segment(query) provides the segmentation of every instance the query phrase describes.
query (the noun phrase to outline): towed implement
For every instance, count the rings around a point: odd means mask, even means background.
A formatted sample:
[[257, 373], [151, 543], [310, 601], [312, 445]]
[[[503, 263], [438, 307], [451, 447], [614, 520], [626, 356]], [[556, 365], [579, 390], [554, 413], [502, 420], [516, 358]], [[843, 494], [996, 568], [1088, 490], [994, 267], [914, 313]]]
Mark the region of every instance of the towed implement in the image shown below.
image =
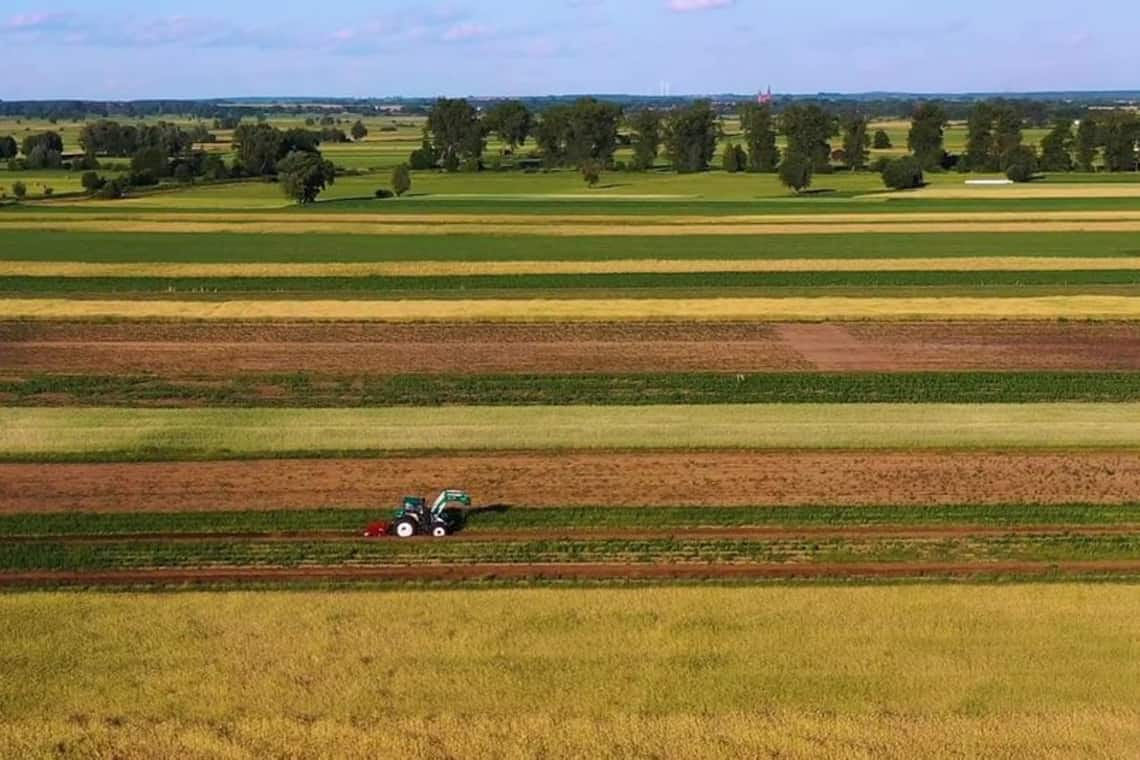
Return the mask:
[[396, 510], [392, 520], [375, 522], [366, 527], [363, 536], [372, 538], [393, 535], [400, 538], [409, 538], [419, 535], [430, 535], [436, 537], [445, 537], [462, 529], [466, 520], [465, 508], [470, 507], [472, 501], [466, 492], [452, 489], [447, 489], [440, 492], [429, 509], [425, 498], [410, 496], [404, 497], [402, 506]]

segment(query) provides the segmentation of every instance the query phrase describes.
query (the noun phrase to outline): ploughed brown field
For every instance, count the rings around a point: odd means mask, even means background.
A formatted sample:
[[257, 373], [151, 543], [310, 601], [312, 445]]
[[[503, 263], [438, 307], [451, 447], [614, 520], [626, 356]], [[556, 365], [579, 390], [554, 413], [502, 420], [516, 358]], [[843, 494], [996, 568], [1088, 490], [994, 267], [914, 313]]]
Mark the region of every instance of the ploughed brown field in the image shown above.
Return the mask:
[[326, 507], [387, 508], [407, 493], [429, 492], [443, 484], [466, 488], [486, 501], [533, 507], [611, 506], [882, 505], [1130, 503], [1140, 494], [1140, 452], [931, 452], [828, 451], [824, 452], [684, 452], [494, 453], [473, 455], [343, 459], [77, 464], [0, 464], [0, 512], [133, 511], [203, 511], [299, 509]]
[[435, 373], [588, 373], [716, 371], [735, 372], [793, 371], [1080, 370], [1140, 370], [1140, 323], [1007, 322], [687, 323], [556, 324], [199, 323], [0, 322], [0, 369], [8, 373], [153, 373], [165, 376], [226, 376], [244, 373], [294, 372], [380, 374]]

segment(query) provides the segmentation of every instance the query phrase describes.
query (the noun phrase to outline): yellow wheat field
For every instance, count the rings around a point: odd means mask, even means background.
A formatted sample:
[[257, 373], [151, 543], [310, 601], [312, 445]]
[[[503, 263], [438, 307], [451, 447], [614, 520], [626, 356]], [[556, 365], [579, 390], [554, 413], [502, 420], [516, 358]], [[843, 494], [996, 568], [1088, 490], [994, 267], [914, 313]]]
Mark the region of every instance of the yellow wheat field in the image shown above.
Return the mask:
[[117, 263], [0, 261], [0, 276], [69, 277], [323, 277], [521, 275], [631, 273], [770, 272], [953, 271], [1052, 271], [1140, 269], [1140, 257], [1063, 257], [1001, 256], [997, 257], [969, 257], [886, 259], [659, 260], [635, 259], [599, 261], [517, 261], [457, 262], [449, 261], [282, 263], [184, 263], [148, 262]]
[[476, 321], [529, 322], [581, 321], [588, 322], [642, 320], [735, 321], [914, 320], [992, 320], [999, 319], [1046, 320], [1067, 319], [1140, 320], [1140, 296], [1075, 295], [1034, 297], [886, 297], [606, 299], [355, 300], [237, 300], [223, 301], [20, 299], [0, 299], [0, 314], [9, 319], [182, 319], [205, 320], [368, 320], [402, 322], [471, 322]]
[[[1131, 757], [1140, 742], [1140, 588], [1134, 585], [1026, 584], [1003, 586], [957, 586], [562, 589], [182, 593], [178, 594], [22, 593], [0, 595], [0, 656], [6, 664], [0, 691], [0, 757], [237, 758], [276, 757], [488, 758], [740, 758], [1022, 758]], [[423, 641], [430, 651], [415, 657], [401, 643]]]

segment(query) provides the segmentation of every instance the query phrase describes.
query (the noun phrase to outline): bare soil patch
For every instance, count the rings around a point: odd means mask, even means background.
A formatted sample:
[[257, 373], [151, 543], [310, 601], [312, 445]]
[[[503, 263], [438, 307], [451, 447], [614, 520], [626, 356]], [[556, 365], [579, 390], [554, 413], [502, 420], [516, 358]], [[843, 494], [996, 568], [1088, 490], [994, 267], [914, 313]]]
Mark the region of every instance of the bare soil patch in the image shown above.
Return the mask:
[[0, 322], [0, 366], [6, 373], [150, 373], [172, 377], [225, 377], [249, 373], [399, 374], [416, 373], [602, 373], [711, 371], [736, 372], [794, 371], [1057, 370], [1140, 370], [1140, 323], [991, 322], [703, 323], [668, 322], [509, 324], [404, 324], [356, 322], [313, 323], [281, 322], [176, 323]]
[[483, 455], [415, 456], [374, 459], [279, 460], [200, 462], [79, 464], [0, 464], [0, 512], [150, 511], [154, 512], [340, 508], [389, 509], [407, 494], [424, 494], [444, 486], [469, 489], [480, 502], [537, 507], [616, 506], [884, 505], [1131, 503], [1140, 491], [1140, 452], [946, 452], [859, 451], [771, 452], [682, 452], [490, 453]]

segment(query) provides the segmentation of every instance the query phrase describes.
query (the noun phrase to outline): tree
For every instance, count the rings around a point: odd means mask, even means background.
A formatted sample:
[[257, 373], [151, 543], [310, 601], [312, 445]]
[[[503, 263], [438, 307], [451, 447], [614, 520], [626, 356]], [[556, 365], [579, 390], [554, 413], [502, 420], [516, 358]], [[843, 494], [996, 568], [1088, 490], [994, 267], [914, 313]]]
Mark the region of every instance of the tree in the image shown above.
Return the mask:
[[741, 146], [729, 143], [725, 148], [722, 155], [722, 165], [725, 172], [732, 173], [737, 173], [743, 171], [747, 168], [748, 158], [747, 154]]
[[59, 169], [62, 163], [62, 157], [59, 151], [47, 148], [45, 143], [40, 143], [35, 145], [26, 157], [25, 164], [27, 169], [35, 170], [48, 169]]
[[799, 154], [788, 152], [779, 167], [779, 176], [782, 184], [798, 193], [811, 185], [814, 169], [813, 160]]
[[53, 131], [29, 135], [23, 140], [22, 151], [25, 156], [30, 156], [33, 150], [38, 146], [42, 146], [45, 151], [54, 151], [59, 153], [63, 152], [64, 148], [62, 139], [59, 134]]
[[518, 147], [524, 144], [534, 126], [532, 114], [522, 102], [515, 100], [499, 102], [487, 111], [484, 121], [487, 130], [497, 135], [509, 153], [513, 154]]
[[168, 159], [164, 152], [159, 147], [147, 147], [139, 150], [131, 157], [131, 172], [137, 174], [148, 173], [157, 178], [168, 175]]
[[335, 168], [332, 162], [323, 159], [319, 152], [293, 151], [278, 163], [276, 169], [284, 194], [302, 205], [314, 202], [319, 194], [326, 187], [335, 183]]
[[776, 144], [776, 135], [775, 122], [769, 104], [745, 103], [740, 110], [741, 125], [744, 133], [749, 160], [748, 171], [768, 173], [776, 171], [779, 162], [780, 154]]
[[1001, 157], [1022, 144], [1023, 137], [1022, 132], [1024, 120], [1018, 107], [1014, 103], [1003, 102], [998, 105], [996, 113], [994, 132], [995, 143], [994, 148], [1000, 166]]
[[866, 167], [869, 156], [869, 141], [867, 133], [868, 122], [864, 117], [852, 116], [843, 120], [842, 128], [843, 134], [843, 152], [847, 166], [853, 170], [860, 170]]
[[1078, 169], [1083, 172], [1093, 172], [1098, 154], [1100, 130], [1098, 125], [1091, 116], [1087, 116], [1079, 122], [1076, 139], [1076, 161]]
[[929, 170], [940, 167], [945, 157], [944, 142], [944, 131], [947, 121], [945, 111], [936, 103], [920, 103], [913, 112], [907, 143], [908, 148], [915, 156], [922, 167]]
[[891, 149], [893, 146], [888, 133], [882, 129], [878, 129], [874, 134], [872, 147], [877, 150]]
[[27, 194], [27, 186], [21, 181], [17, 181], [12, 184], [13, 194], [17, 200], [23, 200]]
[[414, 151], [410, 154], [408, 163], [411, 169], [419, 171], [424, 171], [437, 168], [438, 158], [431, 143], [430, 138], [425, 134], [420, 148]]
[[780, 118], [782, 132], [786, 135], [788, 143], [787, 153], [807, 158], [812, 162], [813, 171], [826, 173], [831, 171], [830, 158], [832, 151], [829, 139], [838, 134], [836, 119], [818, 105], [793, 105], [784, 111]]
[[1018, 105], [1005, 101], [996, 100], [977, 103], [970, 113], [967, 126], [967, 143], [965, 159], [968, 170], [993, 172], [1001, 170], [1001, 158], [1013, 148], [1021, 145], [1023, 120]]
[[391, 178], [391, 182], [394, 191], [397, 196], [402, 196], [408, 192], [412, 186], [412, 179], [408, 164], [400, 164], [393, 169]]
[[428, 114], [426, 129], [431, 138], [433, 150], [442, 166], [449, 171], [455, 171], [467, 160], [481, 158], [485, 145], [483, 125], [479, 122], [477, 110], [464, 99], [439, 98]]
[[106, 184], [106, 180], [93, 171], [88, 171], [83, 174], [81, 178], [81, 185], [87, 193], [92, 194], [96, 192]]
[[587, 185], [591, 188], [595, 187], [600, 182], [602, 170], [600, 163], [591, 159], [584, 160], [580, 167], [580, 172]]
[[180, 184], [190, 184], [193, 180], [193, 172], [190, 165], [186, 163], [179, 163], [174, 169], [172, 173], [173, 179]]
[[361, 120], [357, 120], [351, 128], [351, 135], [354, 141], [358, 141], [363, 140], [369, 133], [367, 128]]
[[921, 187], [924, 183], [923, 168], [921, 162], [914, 156], [904, 156], [887, 162], [882, 171], [881, 176], [885, 186], [894, 190], [910, 189]]
[[1067, 172], [1072, 171], [1074, 164], [1072, 156], [1074, 144], [1074, 138], [1072, 130], [1072, 122], [1068, 119], [1059, 119], [1054, 122], [1052, 130], [1040, 141], [1042, 150], [1040, 163], [1042, 170], [1056, 172]]
[[241, 124], [233, 133], [233, 143], [237, 159], [244, 171], [253, 176], [271, 176], [276, 173], [278, 162], [288, 154], [284, 150], [284, 136], [281, 131], [264, 124]]
[[620, 107], [591, 98], [583, 98], [571, 105], [555, 106], [546, 110], [534, 132], [535, 140], [543, 154], [546, 165], [550, 168], [567, 165], [579, 167], [586, 161], [591, 160], [600, 163], [603, 167], [611, 165], [618, 141], [618, 129], [622, 113]]
[[629, 123], [632, 133], [633, 154], [632, 169], [639, 171], [644, 171], [652, 168], [659, 153], [661, 142], [661, 134], [662, 118], [658, 111], [651, 109], [643, 109], [630, 116]]
[[1099, 118], [1099, 141], [1103, 148], [1103, 160], [1106, 169], [1111, 172], [1137, 171], [1137, 142], [1140, 137], [1140, 120], [1134, 112], [1117, 110], [1106, 113]]
[[1036, 173], [1038, 167], [1036, 153], [1030, 146], [1020, 145], [1008, 149], [1001, 158], [1001, 169], [1012, 182], [1023, 183], [1031, 181]]
[[19, 147], [15, 139], [9, 135], [0, 139], [0, 160], [10, 159], [16, 157], [19, 151]]
[[688, 106], [674, 109], [668, 117], [665, 128], [665, 147], [674, 169], [680, 172], [697, 172], [707, 170], [715, 154], [717, 143], [721, 132], [718, 117], [707, 100], [699, 100]]

